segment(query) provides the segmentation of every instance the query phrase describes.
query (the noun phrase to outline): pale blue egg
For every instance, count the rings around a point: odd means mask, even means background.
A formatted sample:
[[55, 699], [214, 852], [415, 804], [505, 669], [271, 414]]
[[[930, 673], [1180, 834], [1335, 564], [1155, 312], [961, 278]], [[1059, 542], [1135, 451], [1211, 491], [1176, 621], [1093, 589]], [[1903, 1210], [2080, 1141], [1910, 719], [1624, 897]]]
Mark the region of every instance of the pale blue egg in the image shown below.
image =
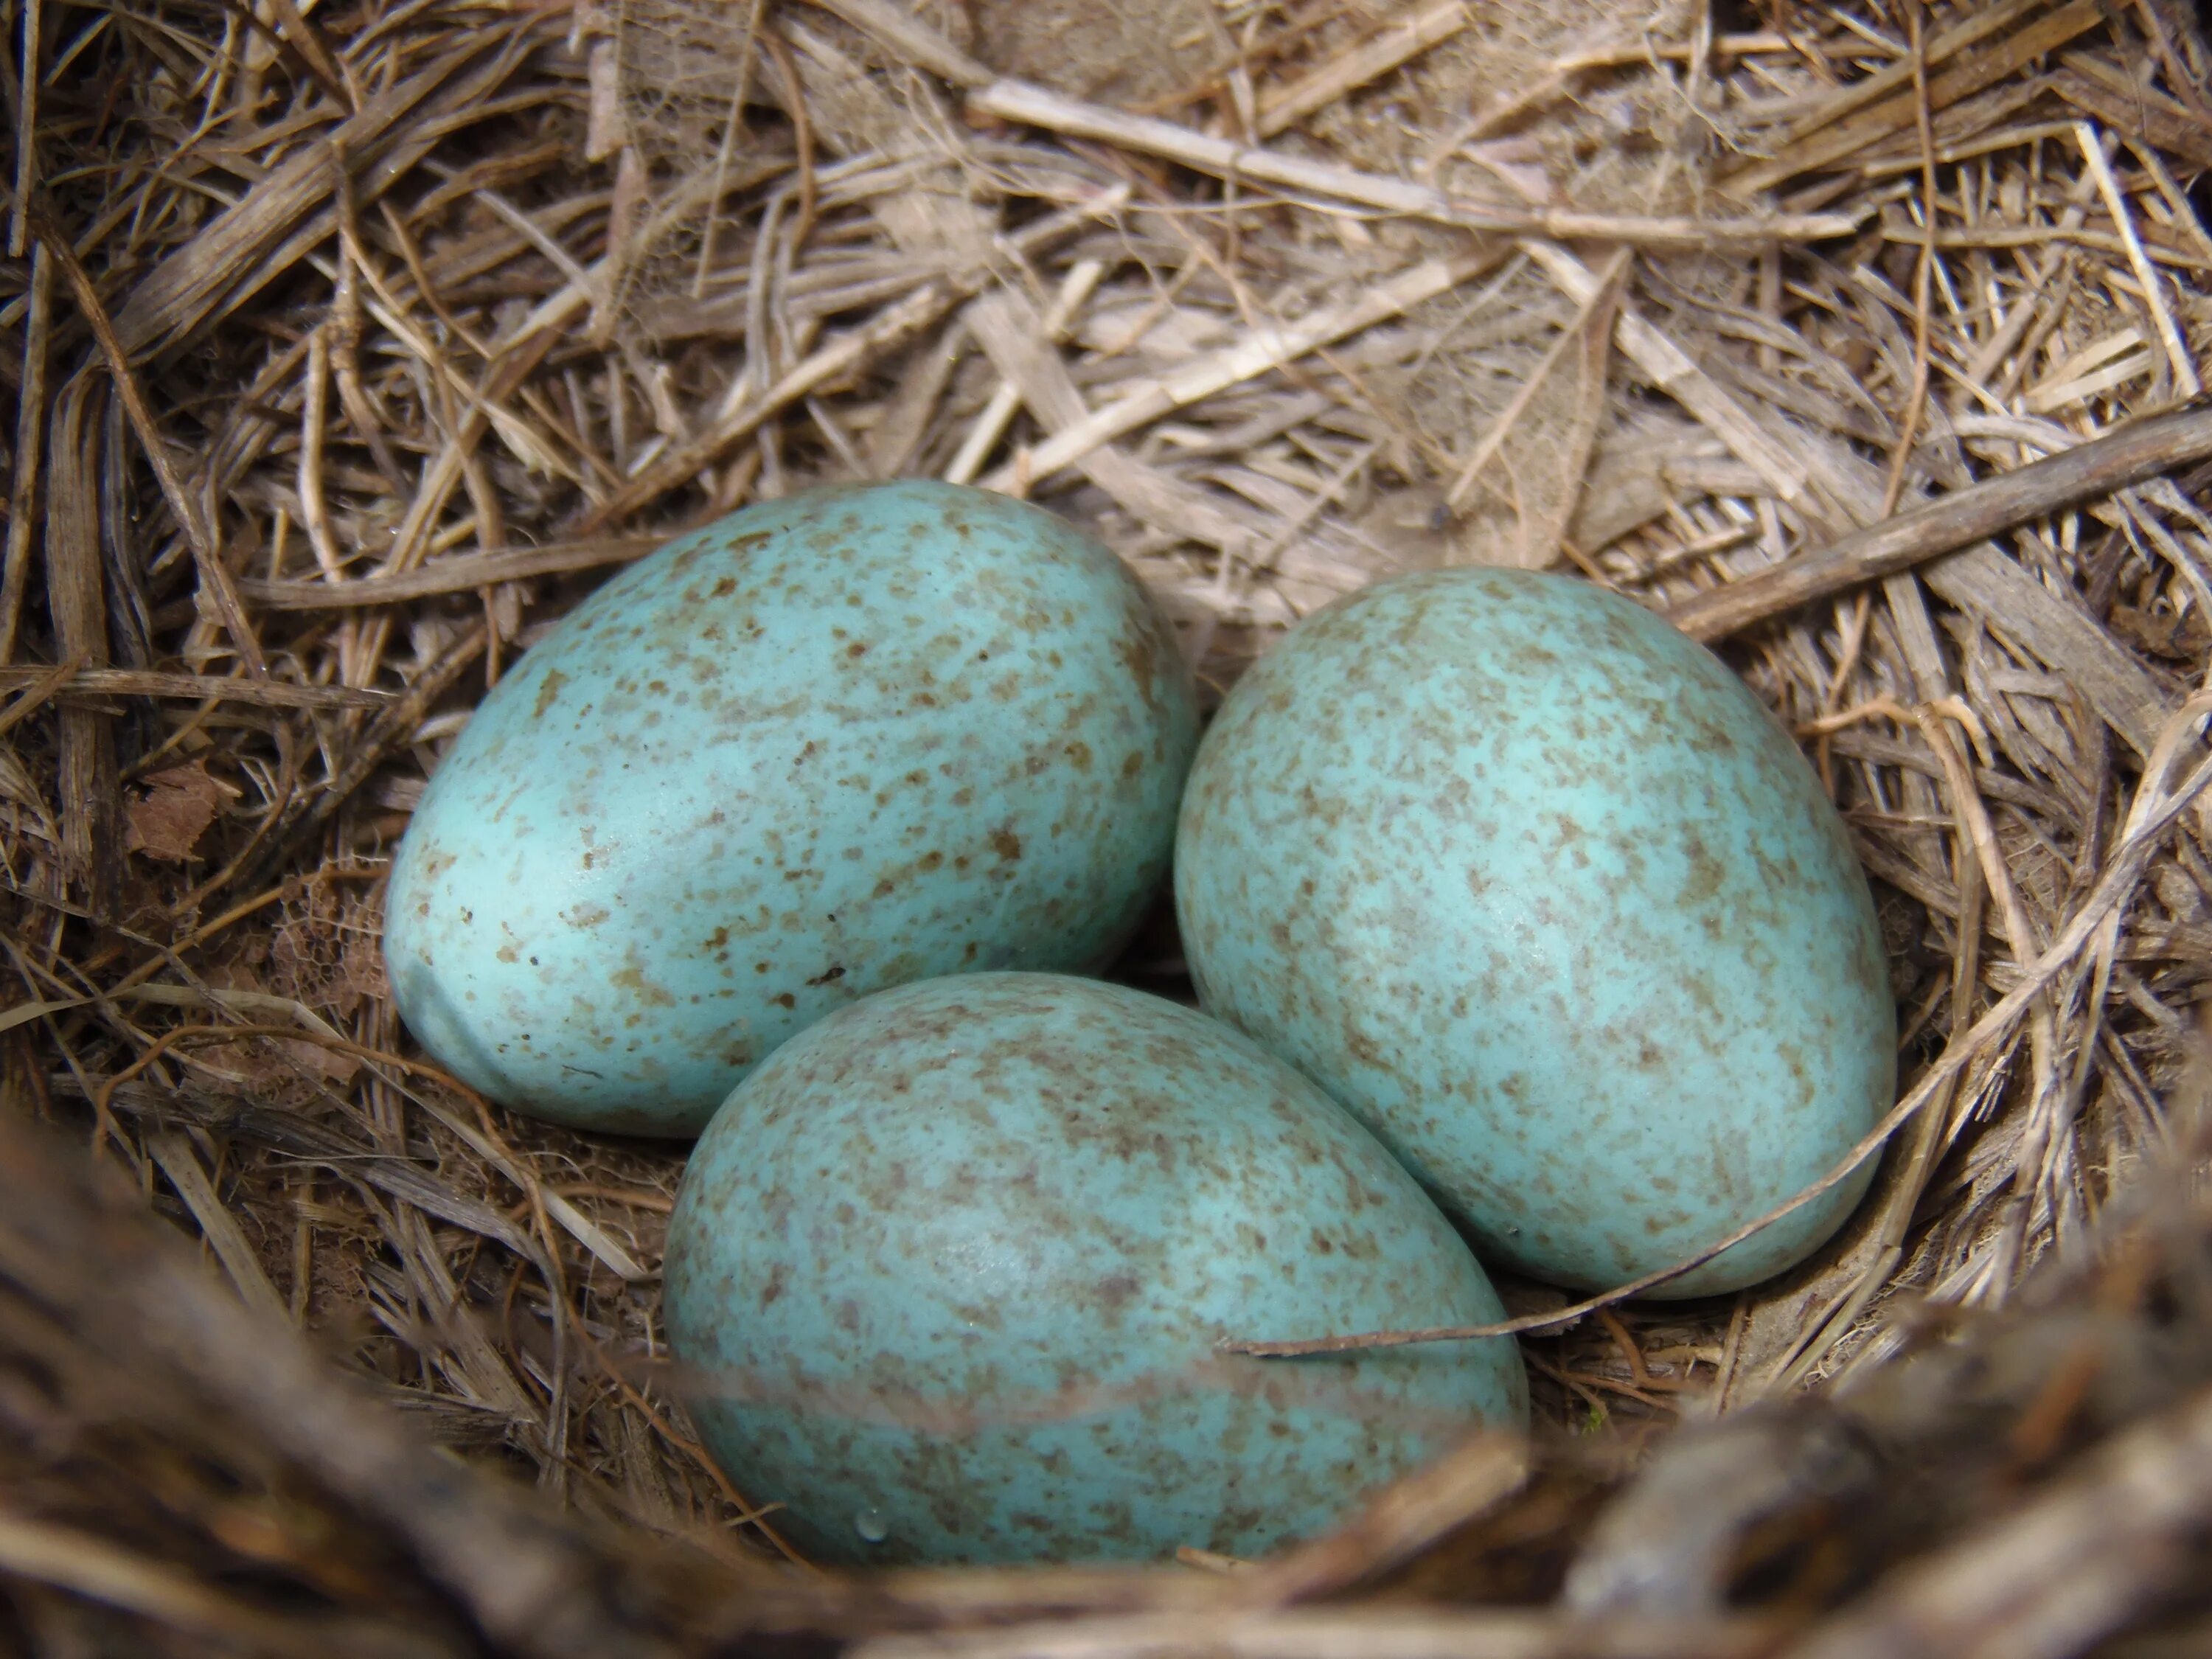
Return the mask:
[[477, 711], [433, 778], [396, 858], [387, 902], [386, 949], [399, 1012], [428, 1050], [466, 1082], [520, 1110], [583, 1127], [654, 1134], [694, 1134], [738, 1079], [798, 1030], [868, 992], [941, 974], [1007, 968], [1093, 970], [1112, 957], [1165, 875], [1180, 787], [1196, 738], [1193, 690], [1170, 630], [1135, 579], [1110, 552], [1051, 514], [996, 495], [932, 483], [827, 489], [750, 508], [676, 541], [605, 585], [529, 652]]
[[[1499, 1264], [1572, 1286], [1607, 1287], [1669, 1265], [1759, 1218], [1836, 1165], [1890, 1105], [1894, 1083], [1895, 1009], [1869, 888], [1832, 805], [1790, 738], [1720, 660], [1639, 606], [1583, 582], [1521, 572], [1462, 569], [1395, 579], [1357, 593], [1304, 621], [1235, 687], [1200, 747], [1182, 811], [1176, 882], [1182, 940], [1205, 1006], [1304, 1070], [1376, 1131]], [[1736, 1288], [1796, 1263], [1834, 1231], [1863, 1192], [1870, 1169], [1662, 1292], [1691, 1296]]]
[[1510, 1339], [1409, 1346], [1315, 1359], [1273, 1360], [1221, 1353], [1220, 1340], [1488, 1322], [1504, 1316], [1485, 1273], [1437, 1208], [1376, 1141], [1312, 1085], [1245, 1038], [1190, 1009], [1114, 984], [1046, 975], [966, 975], [890, 991], [827, 1018], [787, 1044], [732, 1095], [693, 1152], [669, 1229], [665, 1328], [704, 1443], [750, 1503], [782, 1504], [774, 1521], [821, 1558], [886, 1563], [1158, 1559], [1186, 1545], [1243, 1556], [1327, 1528], [1374, 1489], [1476, 1431], [1525, 1428], [1526, 1378]]

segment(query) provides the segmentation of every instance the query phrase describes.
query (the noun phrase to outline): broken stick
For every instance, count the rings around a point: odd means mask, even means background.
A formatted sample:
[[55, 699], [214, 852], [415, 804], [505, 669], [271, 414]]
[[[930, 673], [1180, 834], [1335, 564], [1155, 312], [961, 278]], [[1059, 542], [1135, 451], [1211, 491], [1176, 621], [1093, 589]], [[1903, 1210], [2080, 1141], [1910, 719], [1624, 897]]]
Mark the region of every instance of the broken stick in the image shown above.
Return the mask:
[[2105, 496], [2212, 455], [2212, 399], [2197, 399], [2039, 461], [1955, 491], [1766, 571], [1684, 600], [1664, 612], [1671, 622], [1693, 638], [1710, 643], [1813, 600], [1909, 568], [2084, 501]]

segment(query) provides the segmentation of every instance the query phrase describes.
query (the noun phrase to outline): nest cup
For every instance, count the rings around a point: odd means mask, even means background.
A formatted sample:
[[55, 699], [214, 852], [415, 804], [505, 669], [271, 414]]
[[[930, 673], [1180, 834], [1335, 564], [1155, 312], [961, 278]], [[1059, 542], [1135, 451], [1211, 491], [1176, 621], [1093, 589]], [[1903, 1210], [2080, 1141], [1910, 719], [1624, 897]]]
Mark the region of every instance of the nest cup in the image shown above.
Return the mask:
[[[1422, 5], [1395, 15], [1239, 5], [635, 4], [514, 9], [326, 4], [138, 16], [29, 3], [9, 13], [12, 156], [0, 337], [11, 471], [0, 595], [0, 830], [14, 990], [0, 1039], [0, 1648], [30, 1652], [709, 1653], [750, 1635], [1002, 1652], [1031, 1619], [1089, 1653], [1195, 1653], [1235, 1607], [1287, 1656], [1401, 1635], [1443, 1650], [1566, 1651], [1583, 1613], [1606, 1609], [1626, 1652], [1884, 1651], [1867, 1632], [1909, 1629], [1929, 1652], [2203, 1639], [2190, 1569], [2208, 1498], [2191, 1463], [2212, 1316], [2197, 1304], [2198, 1006], [2212, 940], [2212, 862], [2192, 786], [2211, 634], [2212, 527], [2201, 509], [2212, 110], [2197, 21], [2178, 3]], [[388, 860], [442, 755], [517, 657], [615, 571], [684, 529], [810, 484], [945, 477], [1026, 495], [1103, 538], [1150, 587], [1212, 703], [1294, 619], [1384, 574], [1468, 562], [1560, 570], [1620, 591], [1708, 636], [1812, 758], [1873, 884], [1900, 1026], [1899, 1116], [1855, 1220], [1803, 1267], [1731, 1297], [1559, 1313], [1557, 1292], [1501, 1278], [1533, 1384], [1530, 1443], [1462, 1448], [1344, 1533], [1249, 1571], [1202, 1552], [1146, 1573], [852, 1579], [795, 1566], [770, 1493], [739, 1490], [700, 1451], [666, 1353], [658, 1273], [683, 1152], [515, 1117], [429, 1064], [396, 1019], [379, 949]], [[1172, 932], [1150, 927], [1112, 971], [1151, 990], [1184, 989]], [[1833, 546], [1876, 562], [1776, 596]], [[2133, 459], [2097, 441], [2172, 415]]]

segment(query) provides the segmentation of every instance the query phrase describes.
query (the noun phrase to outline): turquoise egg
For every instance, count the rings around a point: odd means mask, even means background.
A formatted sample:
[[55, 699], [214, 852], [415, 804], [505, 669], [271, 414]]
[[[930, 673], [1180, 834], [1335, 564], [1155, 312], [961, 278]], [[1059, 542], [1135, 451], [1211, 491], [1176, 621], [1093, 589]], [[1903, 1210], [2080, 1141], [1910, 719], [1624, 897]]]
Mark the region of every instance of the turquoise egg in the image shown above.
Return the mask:
[[1495, 1322], [1503, 1310], [1481, 1269], [1440, 1212], [1376, 1140], [1310, 1083], [1246, 1039], [1194, 1011], [1115, 984], [1047, 975], [965, 975], [889, 991], [830, 1017], [789, 1042], [732, 1094], [697, 1144], [669, 1225], [665, 1328], [701, 1437], [749, 1502], [783, 1504], [774, 1521], [822, 1559], [884, 1563], [1148, 1560], [1189, 1545], [1244, 1557], [1327, 1527], [1370, 1492], [1479, 1428], [1524, 1428], [1526, 1379], [1510, 1340], [1416, 1346], [1286, 1362], [1221, 1353], [1220, 1340]]
[[[1203, 1005], [1312, 1077], [1373, 1130], [1472, 1234], [1487, 1261], [1565, 1285], [1604, 1288], [1669, 1266], [1762, 1216], [1838, 1164], [1892, 1103], [1897, 1025], [1885, 957], [1866, 880], [1820, 781], [1785, 732], [1721, 661], [1638, 605], [1583, 582], [1520, 572], [1460, 568], [1390, 580], [1305, 620], [1234, 688], [1200, 747], [1182, 805], [1175, 878], [1178, 921]], [[1842, 1186], [1659, 1292], [1686, 1297], [1735, 1290], [1797, 1262], [1840, 1225], [1871, 1177], [1870, 1164]]]
[[398, 1011], [429, 1053], [471, 1085], [526, 1113], [586, 1128], [648, 1134], [696, 1134], [737, 1081], [796, 1032], [871, 991], [934, 975], [1011, 967], [1092, 971], [1111, 958], [1164, 879], [1196, 722], [1190, 679], [1169, 629], [1137, 580], [1110, 552], [1052, 514], [1000, 495], [928, 482], [823, 490], [749, 508], [672, 543], [605, 585], [526, 653], [474, 714], [434, 775], [395, 859], [386, 905], [386, 950]]

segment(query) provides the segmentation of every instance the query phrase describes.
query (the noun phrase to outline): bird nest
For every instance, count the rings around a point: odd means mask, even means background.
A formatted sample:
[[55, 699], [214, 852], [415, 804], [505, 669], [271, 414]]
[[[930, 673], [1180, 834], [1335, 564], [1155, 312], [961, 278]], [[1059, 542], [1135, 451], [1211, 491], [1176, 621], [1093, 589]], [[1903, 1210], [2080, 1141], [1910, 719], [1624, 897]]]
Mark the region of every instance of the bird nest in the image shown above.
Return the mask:
[[[2197, 19], [2177, 1], [1443, 0], [1389, 9], [1307, 0], [264, 0], [118, 7], [28, 0], [10, 9], [0, 370], [15, 408], [0, 619], [0, 837], [12, 1003], [0, 1022], [0, 1652], [590, 1655], [864, 1648], [868, 1658], [2183, 1653], [2212, 1644], [2212, 1207], [2202, 1196], [2212, 866], [2202, 730], [2212, 709], [2212, 416], [2196, 400], [2212, 320], [2212, 99]], [[1875, 1188], [1844, 1234], [1788, 1278], [1719, 1302], [1647, 1304], [1506, 1285], [1536, 1395], [1529, 1443], [1479, 1442], [1386, 1492], [1341, 1532], [1256, 1565], [1200, 1554], [1146, 1570], [824, 1573], [783, 1547], [771, 1492], [739, 1492], [700, 1455], [663, 1364], [656, 1271], [683, 1154], [512, 1118], [428, 1068], [394, 1016], [379, 951], [383, 875], [428, 773], [483, 692], [599, 579], [685, 526], [818, 481], [948, 477], [1044, 501], [1104, 538], [1161, 596], [1212, 698], [1297, 617], [1385, 573], [1459, 562], [1561, 568], [1637, 598], [1717, 646], [1813, 756], [1875, 882], [1901, 1014], [1901, 1090]], [[1171, 988], [1178, 948], [1162, 925], [1118, 971]]]

